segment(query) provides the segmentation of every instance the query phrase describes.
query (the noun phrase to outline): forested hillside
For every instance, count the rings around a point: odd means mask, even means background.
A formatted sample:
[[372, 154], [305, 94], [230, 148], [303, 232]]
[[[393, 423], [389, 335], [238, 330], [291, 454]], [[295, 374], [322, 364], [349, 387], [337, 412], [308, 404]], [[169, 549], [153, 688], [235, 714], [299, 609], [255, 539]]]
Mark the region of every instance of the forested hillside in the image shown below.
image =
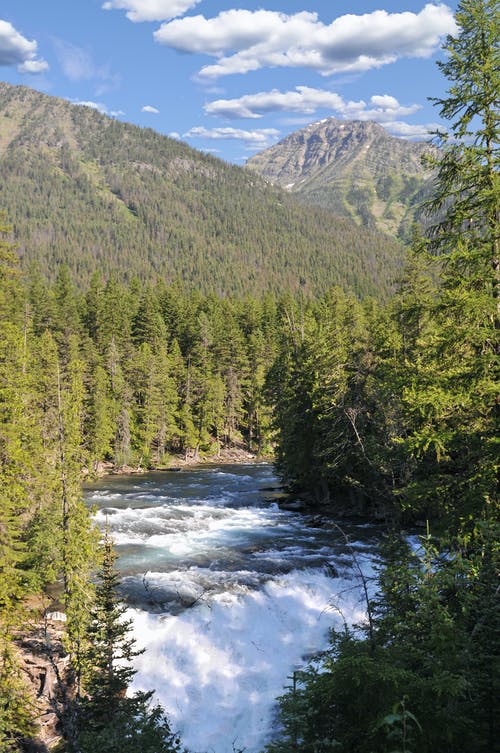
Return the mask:
[[148, 129], [142, 129], [112, 119], [92, 110], [24, 88], [0, 83], [0, 206], [7, 210], [25, 269], [34, 263], [51, 280], [60, 264], [65, 262], [78, 284], [87, 284], [96, 267], [105, 278], [112, 273], [123, 278], [180, 280], [206, 292], [253, 294], [288, 289], [317, 294], [335, 283], [358, 294], [384, 296], [391, 290], [402, 259], [399, 246], [382, 235], [359, 228], [352, 222], [320, 209], [305, 208], [281, 190], [269, 186], [264, 180]]

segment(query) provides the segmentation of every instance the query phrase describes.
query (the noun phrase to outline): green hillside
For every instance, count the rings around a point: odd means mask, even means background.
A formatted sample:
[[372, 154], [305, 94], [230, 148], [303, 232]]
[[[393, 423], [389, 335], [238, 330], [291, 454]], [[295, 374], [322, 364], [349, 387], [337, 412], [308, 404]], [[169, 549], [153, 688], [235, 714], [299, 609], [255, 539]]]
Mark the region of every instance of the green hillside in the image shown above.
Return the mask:
[[50, 280], [64, 262], [80, 284], [86, 284], [95, 268], [108, 277], [112, 272], [123, 278], [180, 280], [205, 292], [251, 294], [301, 288], [314, 295], [334, 284], [354, 290], [360, 297], [368, 294], [387, 295], [401, 262], [401, 251], [397, 243], [320, 208], [303, 207], [290, 195], [246, 170], [228, 164], [150, 130], [119, 122], [93, 110], [25, 88], [0, 83], [0, 202], [13, 226], [23, 266], [35, 263]]

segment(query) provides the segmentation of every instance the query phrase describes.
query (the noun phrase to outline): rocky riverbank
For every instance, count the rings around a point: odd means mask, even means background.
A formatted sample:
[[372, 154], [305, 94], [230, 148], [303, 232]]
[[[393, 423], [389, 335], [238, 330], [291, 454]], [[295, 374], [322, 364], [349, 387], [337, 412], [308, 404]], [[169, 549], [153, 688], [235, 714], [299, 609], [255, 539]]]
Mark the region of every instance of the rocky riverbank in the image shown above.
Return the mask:
[[[236, 446], [228, 448], [223, 448], [216, 454], [205, 454], [192, 452], [187, 454], [181, 454], [170, 456], [166, 462], [160, 465], [147, 466], [140, 464], [136, 466], [125, 465], [117, 466], [111, 462], [102, 462], [97, 465], [92, 475], [96, 477], [102, 477], [108, 475], [121, 475], [140, 474], [152, 471], [171, 471], [187, 467], [200, 466], [210, 464], [221, 464], [267, 462], [272, 463], [272, 456], [253, 453], [241, 447]], [[89, 475], [87, 470], [85, 476]]]

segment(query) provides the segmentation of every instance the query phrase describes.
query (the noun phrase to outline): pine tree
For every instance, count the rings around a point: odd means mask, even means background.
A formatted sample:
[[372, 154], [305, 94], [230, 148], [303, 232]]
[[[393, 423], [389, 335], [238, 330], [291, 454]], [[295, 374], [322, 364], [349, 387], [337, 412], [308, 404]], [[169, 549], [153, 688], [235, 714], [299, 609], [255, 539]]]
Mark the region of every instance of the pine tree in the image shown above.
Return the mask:
[[499, 261], [500, 176], [498, 170], [499, 161], [500, 93], [500, 11], [497, 0], [461, 0], [455, 13], [459, 31], [456, 36], [449, 35], [444, 46], [447, 56], [444, 61], [439, 61], [438, 66], [451, 84], [446, 97], [432, 100], [439, 108], [441, 116], [450, 122], [450, 131], [439, 134], [439, 143], [445, 153], [436, 158], [438, 170], [434, 195], [430, 203], [430, 210], [445, 209], [445, 217], [434, 228], [434, 237], [437, 247], [449, 251], [457, 241], [468, 246], [470, 250], [478, 246], [483, 247], [495, 272], [495, 285], [498, 285]]
[[142, 651], [136, 650], [134, 641], [130, 636], [130, 622], [125, 619], [126, 606], [118, 602], [117, 592], [119, 577], [115, 567], [115, 555], [109, 535], [106, 530], [102, 547], [102, 562], [98, 576], [95, 602], [88, 630], [88, 649], [86, 655], [86, 696], [82, 699], [79, 710], [78, 745], [82, 753], [175, 753], [180, 750], [180, 741], [171, 731], [169, 723], [161, 707], [150, 703], [153, 693], [138, 692], [126, 694], [135, 673], [130, 661]]
[[87, 405], [87, 419], [85, 429], [86, 444], [88, 448], [89, 468], [91, 473], [96, 471], [99, 463], [110, 458], [113, 450], [113, 442], [116, 432], [116, 418], [113, 401], [111, 395], [109, 375], [98, 361], [93, 367], [90, 384], [87, 389], [88, 398]]
[[304, 329], [304, 311], [299, 311], [296, 301], [288, 299], [282, 302], [282, 334], [278, 355], [269, 373], [267, 383], [269, 399], [273, 406], [273, 426], [276, 432], [277, 443], [276, 452], [276, 466], [278, 471], [287, 482], [296, 484], [303, 488], [315, 489], [315, 479], [318, 470], [314, 456], [314, 429], [312, 416], [311, 387], [312, 376], [309, 364]]
[[[452, 82], [447, 98], [438, 101], [443, 116], [452, 120], [451, 133], [438, 169], [435, 198], [430, 207], [444, 210], [444, 218], [434, 229], [431, 247], [441, 255], [430, 267], [423, 251], [413, 259], [392, 312], [391, 331], [378, 339], [375, 396], [388, 396], [391, 408], [386, 417], [390, 431], [384, 448], [387, 466], [396, 470], [399, 458], [403, 463], [394, 492], [411, 514], [438, 518], [441, 538], [421, 537], [421, 554], [413, 552], [403, 538], [392, 539], [385, 550], [378, 592], [372, 602], [374, 642], [348, 631], [332, 636], [331, 650], [302, 676], [304, 684], [282, 697], [285, 739], [268, 747], [274, 753], [292, 749], [303, 752], [381, 753], [392, 749], [402, 721], [414, 719], [414, 751], [486, 753], [498, 749], [498, 699], [500, 611], [498, 601], [498, 331], [498, 216], [499, 8], [497, 0], [462, 0], [457, 12], [458, 34], [446, 40], [447, 59], [439, 66]], [[399, 736], [399, 750], [406, 750], [408, 741]]]
[[13, 639], [14, 629], [19, 627], [22, 603], [29, 590], [29, 578], [23, 570], [26, 559], [26, 552], [23, 539], [30, 503], [28, 493], [31, 465], [26, 443], [30, 430], [28, 403], [26, 330], [23, 324], [22, 289], [18, 280], [17, 263], [12, 244], [3, 238], [11, 231], [4, 221], [4, 215], [0, 213], [0, 326], [2, 333], [0, 340], [0, 750], [16, 750], [20, 738], [32, 730], [30, 699], [20, 675]]
[[178, 398], [173, 380], [170, 374], [170, 363], [164, 342], [157, 342], [155, 351], [148, 342], [142, 342], [137, 349], [134, 361], [131, 365], [131, 375], [133, 380], [135, 413], [135, 433], [134, 444], [146, 466], [152, 463], [159, 465], [163, 460], [167, 443], [171, 442], [177, 431], [176, 416]]
[[245, 424], [247, 432], [249, 449], [259, 454], [271, 450], [269, 445], [272, 415], [270, 408], [266, 403], [265, 396], [265, 388], [266, 376], [275, 355], [272, 342], [267, 342], [261, 328], [257, 326], [251, 332], [248, 337], [249, 363], [249, 376], [245, 388], [245, 398], [244, 403], [246, 414]]
[[436, 100], [441, 115], [450, 121], [450, 133], [442, 138], [443, 153], [437, 163], [436, 194], [429, 208], [444, 210], [444, 217], [433, 229], [431, 248], [441, 254], [440, 288], [431, 313], [431, 326], [414, 344], [421, 372], [403, 395], [405, 410], [416, 418], [404, 442], [407, 451], [418, 460], [415, 493], [432, 501], [436, 512], [465, 522], [490, 509], [497, 497], [499, 403], [497, 399], [500, 349], [499, 272], [498, 246], [500, 229], [499, 129], [500, 69], [498, 40], [500, 36], [500, 11], [496, 0], [462, 0], [457, 11], [458, 34], [448, 37], [445, 46], [447, 57], [439, 66], [451, 83], [446, 98]]
[[81, 316], [81, 302], [70, 276], [67, 266], [62, 266], [59, 271], [53, 290], [54, 302], [54, 313], [53, 334], [59, 346], [61, 355], [64, 361], [69, 356], [70, 342], [74, 337], [80, 335], [82, 327]]

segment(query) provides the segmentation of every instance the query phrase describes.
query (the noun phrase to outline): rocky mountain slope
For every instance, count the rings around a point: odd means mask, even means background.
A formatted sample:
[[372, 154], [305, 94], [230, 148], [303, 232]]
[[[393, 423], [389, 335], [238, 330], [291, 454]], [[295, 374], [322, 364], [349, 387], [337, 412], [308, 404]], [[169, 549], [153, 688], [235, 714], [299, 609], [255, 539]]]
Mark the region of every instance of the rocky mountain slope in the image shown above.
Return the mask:
[[345, 121], [329, 118], [310, 125], [293, 133], [274, 146], [252, 157], [247, 163], [247, 168], [262, 175], [271, 182], [286, 189], [309, 204], [329, 209], [341, 215], [350, 217], [365, 226], [372, 227], [402, 238], [407, 238], [414, 220], [418, 215], [418, 206], [430, 188], [431, 171], [422, 164], [422, 157], [432, 149], [428, 144], [411, 142], [390, 136], [382, 126], [372, 122]]
[[300, 288], [314, 295], [335, 284], [354, 290], [359, 295], [387, 295], [401, 264], [401, 248], [379, 233], [366, 230], [323, 209], [305, 207], [292, 196], [245, 169], [233, 166], [152, 131], [114, 120], [90, 109], [25, 88], [0, 83], [0, 209], [6, 209], [24, 266], [36, 265], [48, 278], [53, 278], [62, 262], [67, 264], [75, 278], [85, 284], [96, 269], [105, 277], [113, 274], [125, 278], [180, 280], [205, 292], [255, 294]]

